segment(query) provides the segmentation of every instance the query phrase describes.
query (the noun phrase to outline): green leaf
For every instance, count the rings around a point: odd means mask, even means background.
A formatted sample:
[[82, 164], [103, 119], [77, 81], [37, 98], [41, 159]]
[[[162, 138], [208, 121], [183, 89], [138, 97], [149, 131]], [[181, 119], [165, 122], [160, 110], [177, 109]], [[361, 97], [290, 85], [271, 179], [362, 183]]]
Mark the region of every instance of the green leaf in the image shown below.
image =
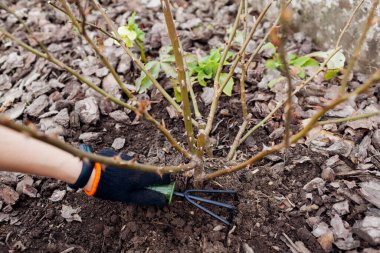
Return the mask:
[[[327, 68], [330, 69], [342, 69], [344, 67], [346, 58], [345, 57], [341, 49], [340, 51], [335, 54], [330, 60], [327, 64]], [[328, 54], [330, 54], [333, 52], [331, 51], [330, 50]]]
[[[139, 78], [135, 81], [136, 88], [139, 93], [143, 93], [152, 86], [153, 83], [152, 82], [144, 72], [141, 72], [141, 74]], [[159, 74], [160, 70], [160, 63], [157, 61], [150, 61], [152, 62], [148, 62], [145, 66], [146, 68], [151, 74], [154, 78], [157, 78]]]
[[297, 74], [301, 79], [304, 79], [306, 76], [305, 70], [303, 68], [299, 68], [299, 70]]
[[275, 59], [270, 59], [265, 62], [265, 67], [268, 69], [276, 69], [280, 68], [282, 64], [280, 60], [279, 59], [273, 60]]
[[[230, 79], [225, 86], [223, 90], [223, 93], [227, 95], [227, 96], [231, 96], [232, 94], [232, 93], [234, 82], [233, 78], [230, 78]], [[228, 74], [226, 73], [221, 73], [220, 76], [220, 83], [222, 84], [226, 81]]]
[[337, 76], [340, 71], [340, 69], [329, 69], [324, 76], [325, 81], [326, 80], [330, 80], [336, 76]]
[[165, 74], [168, 78], [177, 78], [177, 75], [176, 68], [170, 64], [169, 63], [161, 62], [161, 67]]
[[230, 51], [228, 51], [226, 55], [225, 61], [224, 61], [223, 65], [227, 65], [232, 64], [228, 61], [236, 54], [234, 52]]
[[320, 65], [320, 63], [316, 60], [311, 58], [306, 62], [304, 63], [303, 67], [319, 67]]
[[173, 51], [172, 46], [163, 46], [159, 51], [159, 57], [161, 62], [172, 63], [176, 62], [175, 61], [175, 59], [174, 55], [170, 54]]
[[307, 56], [301, 56], [303, 57], [298, 57], [294, 59], [290, 62], [291, 65], [298, 66], [306, 67], [307, 66], [317, 66], [318, 68], [319, 64], [318, 61], [315, 60]]
[[178, 80], [176, 79], [171, 79], [172, 85], [173, 83], [173, 88], [176, 101], [177, 102], [179, 103], [183, 101], [182, 100], [181, 92], [180, 88], [178, 84]]
[[272, 55], [276, 52], [276, 48], [271, 42], [267, 42], [269, 43], [264, 44], [259, 51], [259, 53], [261, 53], [265, 50], [271, 50], [273, 51]]
[[199, 72], [198, 72], [197, 76], [197, 80], [200, 85], [204, 87], [207, 86], [207, 81], [206, 83], [205, 79], [209, 79], [213, 76], [210, 74], [206, 74], [202, 71], [201, 71]]
[[270, 89], [274, 87], [274, 85], [275, 85], [280, 82], [284, 80], [286, 80], [286, 78], [282, 76], [280, 77], [279, 77], [275, 79], [272, 80], [267, 84]]
[[291, 60], [297, 59], [298, 56], [296, 54], [290, 53], [288, 55], [287, 53], [286, 59], [288, 62], [293, 61]]

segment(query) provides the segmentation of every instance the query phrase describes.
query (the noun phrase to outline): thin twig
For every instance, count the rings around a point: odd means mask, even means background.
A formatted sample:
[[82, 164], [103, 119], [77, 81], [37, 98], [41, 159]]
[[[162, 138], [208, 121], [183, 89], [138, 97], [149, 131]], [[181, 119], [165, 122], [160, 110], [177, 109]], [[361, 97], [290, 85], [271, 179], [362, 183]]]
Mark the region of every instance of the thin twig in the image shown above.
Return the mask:
[[[286, 100], [282, 100], [284, 101], [279, 102], [275, 108], [261, 121], [246, 133], [241, 140], [239, 144], [239, 145], [243, 142], [255, 131], [259, 128], [265, 125], [265, 124], [284, 104]], [[299, 87], [293, 92], [293, 96], [298, 93], [299, 89], [300, 90], [311, 81], [321, 72], [322, 72], [327, 64], [332, 58], [341, 48], [340, 46], [337, 46], [333, 52], [326, 58], [324, 62], [316, 72], [311, 76]], [[247, 65], [249, 65], [252, 61], [254, 57], [259, 51], [262, 46], [269, 36], [273, 28], [277, 27], [277, 26], [280, 20], [281, 14], [282, 13], [280, 13], [272, 27], [264, 37], [260, 44], [250, 58]], [[356, 13], [357, 9], [355, 9], [351, 15], [344, 28], [338, 38], [342, 38], [344, 34], [348, 28], [355, 13]], [[312, 53], [306, 56], [313, 57]], [[291, 2], [291, 0], [290, 0], [287, 3], [288, 6]], [[339, 44], [341, 43], [337, 43], [337, 45]]]
[[[25, 49], [30, 52], [40, 57], [45, 59], [61, 68], [65, 70], [77, 78], [80, 82], [84, 83], [101, 95], [118, 105], [133, 111], [136, 115], [140, 114], [139, 110], [135, 107], [129, 104], [124, 102], [109, 94], [104, 90], [96, 85], [73, 69], [61, 61], [56, 58], [52, 55], [47, 55], [35, 49], [27, 44], [16, 38], [1, 27], [0, 28], [0, 32], [11, 40]], [[187, 158], [191, 158], [191, 154], [183, 148], [180, 145], [164, 126], [163, 126], [153, 118], [150, 114], [146, 112], [142, 112], [147, 120], [153, 123], [167, 138], [174, 148], [182, 154]]]
[[287, 89], [287, 100], [285, 104], [285, 127], [284, 140], [286, 149], [289, 146], [290, 128], [292, 117], [292, 89], [293, 91], [292, 78], [290, 72], [289, 65], [287, 61], [287, 56], [285, 48], [287, 35], [289, 29], [289, 25], [290, 21], [288, 15], [286, 6], [283, 6], [281, 12], [280, 18], [281, 30], [279, 49], [279, 54], [282, 64], [281, 68], [282, 74], [286, 77], [288, 86]]
[[[144, 72], [149, 79], [153, 84], [159, 91], [168, 101], [176, 110], [177, 112], [182, 113], [182, 109], [180, 107], [174, 100], [165, 90], [152, 75], [145, 67], [143, 63], [137, 58], [134, 55], [130, 50], [125, 44], [126, 43], [120, 43], [121, 46], [126, 53], [132, 60], [140, 69], [143, 73]], [[113, 32], [118, 41], [121, 41], [121, 38], [113, 21], [111, 20], [97, 0], [93, 0], [93, 2], [96, 7], [97, 8], [104, 19]]]
[[351, 14], [349, 19], [339, 36], [335, 46], [336, 48], [340, 46], [342, 38], [346, 31], [349, 27], [352, 22], [354, 17], [356, 13], [359, 9], [362, 4], [363, 4], [364, 0], [361, 0]]
[[241, 13], [244, 5], [243, 2], [245, 0], [240, 0], [240, 3], [238, 11], [235, 18], [234, 24], [230, 33], [228, 41], [225, 46], [220, 60], [218, 65], [218, 69], [217, 69], [214, 81], [214, 88], [215, 92], [218, 90], [220, 82], [220, 77], [223, 67], [225, 60], [227, 56], [228, 52], [232, 45], [240, 20]]
[[[287, 99], [283, 99], [283, 100], [279, 102], [275, 108], [262, 120], [247, 132], [241, 139], [239, 145], [242, 143], [259, 128], [265, 125], [267, 121], [269, 121], [276, 112], [286, 103]], [[295, 95], [308, 84], [320, 73], [324, 70], [327, 64], [332, 58], [341, 48], [340, 47], [336, 49], [326, 58], [326, 59], [322, 64], [319, 69], [299, 86], [295, 89], [292, 95], [293, 96]]]
[[33, 128], [18, 124], [4, 116], [5, 115], [0, 115], [0, 125], [4, 126], [19, 132], [25, 133], [29, 136], [33, 138], [44, 142], [54, 146], [71, 154], [81, 159], [88, 159], [94, 162], [98, 162], [110, 166], [114, 166], [123, 169], [132, 169], [147, 172], [156, 173], [161, 175], [163, 174], [181, 172], [193, 169], [197, 164], [196, 160], [189, 163], [175, 166], [161, 166], [147, 165], [138, 163], [133, 160], [128, 161], [122, 160], [119, 156], [113, 157], [108, 157], [86, 152], [78, 149], [66, 143], [55, 137], [49, 136], [38, 131]]
[[76, 77], [80, 82], [84, 83], [97, 92], [101, 95], [105, 97], [116, 104], [126, 108], [130, 110], [136, 110], [136, 108], [124, 102], [109, 94], [101, 88], [96, 85], [73, 69], [64, 63], [53, 56], [52, 55], [48, 56], [48, 55], [37, 50], [25, 43], [15, 37], [11, 34], [9, 33], [1, 27], [0, 28], [0, 32], [2, 33], [11, 40], [25, 49], [30, 52], [40, 57], [45, 59], [63, 69], [70, 73], [72, 75]]
[[[241, 65], [242, 71], [240, 81], [240, 87], [241, 99], [242, 111], [243, 119], [246, 119], [248, 113], [246, 101], [245, 86], [246, 71], [246, 67], [245, 56], [246, 56], [245, 52], [244, 52], [241, 59]], [[247, 36], [248, 20], [248, 0], [244, 0], [244, 20], [243, 37], [245, 41]]]
[[[205, 132], [206, 136], [210, 136], [209, 135], [212, 129], [212, 126], [217, 109], [219, 100], [224, 88], [228, 82], [232, 77], [237, 66], [240, 60], [242, 55], [245, 51], [247, 47], [248, 44], [252, 38], [259, 25], [268, 11], [272, 4], [273, 4], [274, 0], [271, 0], [260, 14], [249, 34], [244, 42], [242, 47], [237, 54], [237, 56], [234, 61], [226, 78], [223, 83], [215, 93], [213, 99], [207, 121]], [[218, 82], [220, 81], [219, 79]]]
[[[82, 17], [82, 20], [81, 25], [82, 29], [76, 28], [80, 30], [82, 35], [94, 50], [95, 52], [99, 57], [102, 62], [109, 71], [119, 86], [128, 97], [130, 99], [134, 99], [134, 96], [128, 89], [121, 80], [119, 75], [117, 73], [113, 66], [112, 66], [108, 60], [94, 42], [88, 35], [87, 31], [86, 30], [86, 14], [85, 14], [83, 9], [79, 2], [76, 2], [77, 6]], [[65, 9], [67, 14], [69, 12], [68, 17], [70, 18], [74, 25], [76, 25], [75, 24], [72, 19], [74, 15], [70, 9]]]
[[232, 159], [235, 153], [238, 146], [239, 146], [240, 140], [249, 122], [252, 117], [252, 114], [248, 114], [245, 118], [241, 126], [240, 127], [238, 132], [235, 138], [227, 156], [227, 159], [230, 160]]
[[[299, 140], [307, 135], [312, 128], [314, 128], [320, 118], [328, 111], [334, 108], [340, 104], [361, 94], [368, 90], [373, 84], [380, 81], [380, 68], [371, 76], [369, 80], [360, 86], [350, 93], [343, 95], [344, 96], [339, 96], [328, 105], [324, 107], [319, 111], [311, 118], [306, 126], [300, 131], [289, 139], [291, 144], [295, 143]], [[235, 172], [243, 169], [262, 159], [266, 156], [274, 153], [284, 148], [285, 145], [284, 141], [281, 143], [276, 145], [269, 148], [263, 150], [254, 156], [247, 160], [237, 165], [233, 166], [211, 173], [205, 175], [203, 179], [208, 180], [227, 174]]]
[[184, 155], [187, 159], [192, 159], [193, 157], [193, 155], [181, 146], [175, 138], [171, 135], [169, 131], [164, 125], [160, 123], [155, 119], [154, 119], [152, 115], [150, 114], [145, 110], [143, 113], [145, 119], [152, 123], [167, 139], [172, 146], [179, 152]]
[[353, 121], [368, 118], [373, 117], [379, 115], [380, 115], [380, 111], [376, 111], [378, 112], [373, 112], [364, 114], [347, 117], [343, 118], [333, 119], [322, 121], [320, 121], [316, 124], [321, 125], [332, 124], [343, 123], [351, 121]]
[[[250, 65], [252, 62], [254, 58], [260, 51], [262, 47], [267, 40], [270, 34], [272, 33], [273, 29], [277, 28], [280, 21], [281, 16], [281, 12], [280, 12], [274, 23], [270, 29], [268, 31], [259, 44], [256, 48], [255, 50], [250, 57], [246, 65], [247, 65], [246, 69], [248, 70]], [[289, 6], [292, 1], [293, 0], [288, 0], [285, 5], [286, 9]]]
[[343, 78], [341, 82], [340, 93], [342, 95], [346, 92], [347, 88], [347, 84], [354, 67], [356, 63], [359, 58], [361, 51], [362, 48], [367, 36], [367, 34], [373, 23], [374, 18], [376, 9], [379, 3], [379, 0], [373, 0], [373, 4], [370, 10], [367, 20], [365, 24], [362, 32], [356, 46], [349, 62], [347, 68], [344, 72]]
[[170, 7], [169, 0], [161, 0], [162, 8], [165, 19], [166, 24], [168, 31], [168, 35], [171, 41], [174, 57], [175, 55], [176, 68], [178, 76], [177, 78], [180, 85], [181, 90], [182, 106], [182, 114], [185, 126], [186, 133], [188, 145], [191, 152], [195, 154], [195, 142], [192, 122], [191, 121], [191, 110], [190, 103], [188, 95], [188, 87], [186, 75], [184, 65], [184, 61], [182, 53], [180, 50], [180, 47], [178, 37]]
[[17, 20], [21, 23], [24, 28], [28, 33], [37, 43], [48, 57], [50, 57], [50, 53], [45, 45], [35, 36], [33, 32], [22, 19], [20, 16], [19, 16], [12, 10], [2, 3], [0, 3], [0, 9], [4, 9], [6, 11], [10, 13], [14, 16], [15, 16]]

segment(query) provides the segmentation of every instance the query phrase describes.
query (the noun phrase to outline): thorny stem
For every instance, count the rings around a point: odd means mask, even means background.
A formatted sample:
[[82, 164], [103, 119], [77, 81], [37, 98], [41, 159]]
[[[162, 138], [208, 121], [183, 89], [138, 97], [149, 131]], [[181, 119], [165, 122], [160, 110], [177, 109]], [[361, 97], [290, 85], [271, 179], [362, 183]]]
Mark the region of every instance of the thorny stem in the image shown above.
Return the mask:
[[236, 136], [228, 154], [227, 157], [228, 160], [232, 160], [233, 157], [239, 144], [241, 138], [249, 122], [252, 117], [252, 114], [248, 114], [245, 118]]
[[339, 36], [335, 46], [336, 48], [340, 46], [342, 38], [346, 31], [349, 27], [352, 22], [354, 17], [356, 13], [359, 9], [362, 4], [363, 4], [364, 0], [361, 0], [351, 14], [349, 19]]
[[[262, 120], [246, 133], [241, 139], [239, 145], [245, 141], [251, 134], [259, 128], [265, 125], [266, 122], [271, 119], [274, 114], [286, 103], [287, 99], [283, 99], [283, 100], [279, 102], [275, 108]], [[339, 47], [333, 51], [329, 56], [322, 64], [318, 70], [306, 80], [299, 86], [295, 89], [292, 95], [293, 96], [295, 95], [308, 84], [320, 73], [324, 70], [327, 64], [332, 58], [341, 48]]]
[[[115, 80], [123, 91], [128, 97], [130, 99], [134, 99], [133, 95], [123, 83], [120, 78], [116, 71], [94, 42], [88, 35], [85, 28], [86, 24], [86, 14], [85, 14], [83, 9], [79, 2], [76, 2], [79, 10], [82, 17], [82, 28], [81, 30], [78, 26], [77, 29], [81, 31], [81, 33], [85, 39], [90, 45], [94, 50], [99, 57], [102, 62], [107, 68], [110, 72], [114, 78]], [[67, 14], [68, 12], [68, 16], [72, 21], [75, 26], [75, 22], [71, 19], [75, 16], [74, 15], [70, 9], [66, 9]]]
[[236, 57], [224, 82], [215, 93], [213, 99], [208, 117], [208, 118], [205, 131], [206, 136], [210, 136], [209, 135], [212, 129], [212, 126], [217, 109], [218, 105], [218, 102], [221, 95], [225, 86], [232, 77], [234, 73], [234, 71], [240, 60], [242, 55], [245, 51], [247, 46], [265, 15], [268, 11], [272, 4], [273, 4], [274, 0], [271, 0], [260, 14], [249, 34], [244, 42], [242, 47], [237, 54], [237, 57]]
[[[125, 44], [126, 43], [120, 43], [121, 46], [126, 53], [132, 60], [140, 69], [141, 71], [145, 73], [147, 77], [151, 80], [153, 84], [168, 101], [176, 110], [177, 112], [182, 113], [182, 109], [180, 107], [174, 100], [165, 90], [152, 75], [145, 67], [143, 63], [137, 58], [134, 55], [130, 50]], [[121, 41], [121, 38], [114, 23], [108, 16], [105, 11], [102, 7], [97, 0], [93, 0], [93, 2], [101, 14], [104, 19], [115, 35], [118, 41]]]
[[192, 161], [186, 164], [179, 165], [175, 166], [159, 166], [140, 164], [133, 160], [126, 161], [117, 156], [115, 157], [108, 157], [86, 152], [78, 149], [66, 143], [55, 137], [52, 137], [42, 133], [30, 127], [23, 125], [18, 124], [4, 116], [5, 115], [0, 115], [0, 125], [4, 126], [19, 132], [24, 133], [33, 138], [44, 142], [54, 146], [71, 154], [81, 159], [88, 159], [94, 162], [98, 162], [110, 166], [114, 166], [123, 169], [132, 169], [147, 172], [156, 173], [161, 175], [163, 174], [181, 172], [185, 171], [190, 170], [197, 166], [197, 161]]
[[[137, 115], [140, 113], [137, 108], [126, 103], [109, 94], [101, 88], [97, 86], [80, 74], [70, 67], [65, 64], [61, 61], [56, 58], [52, 55], [47, 55], [35, 49], [23, 42], [16, 38], [1, 27], [0, 28], [0, 32], [13, 41], [28, 51], [40, 57], [45, 59], [61, 68], [65, 70], [77, 78], [80, 82], [84, 83], [104, 97], [118, 105], [128, 109], [132, 111]], [[145, 112], [144, 111], [144, 115], [148, 121], [152, 122], [167, 138], [174, 148], [181, 153], [187, 158], [191, 157], [190, 153], [181, 147], [180, 145], [164, 126], [163, 126], [155, 120], [153, 118], [149, 113]]]
[[[318, 120], [328, 111], [334, 108], [340, 104], [364, 92], [369, 89], [372, 85], [380, 80], [380, 68], [370, 78], [367, 82], [357, 88], [352, 92], [343, 96], [339, 96], [328, 105], [323, 108], [319, 111], [312, 117], [307, 125], [300, 131], [294, 135], [290, 138], [290, 144], [296, 143], [300, 139], [307, 135], [308, 132], [316, 125]], [[281, 143], [263, 150], [251, 158], [237, 165], [233, 166], [205, 175], [204, 180], [208, 180], [227, 174], [238, 171], [260, 160], [266, 156], [274, 153], [284, 148], [285, 144], [284, 141]]]
[[333, 119], [322, 121], [317, 122], [317, 125], [321, 125], [332, 124], [341, 123], [358, 120], [373, 117], [379, 115], [380, 115], [380, 111], [375, 111], [377, 112], [374, 112], [358, 115], [342, 118], [337, 119]]
[[379, 4], [379, 0], [374, 0], [367, 19], [366, 23], [355, 48], [347, 67], [347, 69], [345, 70], [343, 78], [341, 82], [340, 93], [342, 95], [346, 93], [348, 80], [357, 61], [359, 57], [368, 32], [371, 27], [373, 24], [376, 9], [378, 4]]
[[286, 58], [286, 52], [285, 48], [286, 40], [290, 22], [287, 11], [286, 6], [283, 6], [281, 11], [280, 18], [280, 22], [282, 27], [279, 48], [279, 54], [282, 64], [281, 70], [284, 76], [286, 77], [288, 85], [287, 90], [287, 99], [285, 105], [285, 126], [284, 141], [286, 149], [289, 146], [290, 128], [292, 117], [291, 110], [292, 112], [292, 89], [293, 91], [292, 79], [289, 68], [289, 65]]
[[226, 44], [226, 48], [225, 46], [221, 57], [221, 58], [219, 62], [214, 81], [214, 88], [215, 92], [217, 91], [219, 87], [220, 77], [223, 67], [223, 66], [229, 50], [230, 49], [234, 39], [240, 20], [241, 13], [244, 5], [243, 2], [245, 0], [241, 0], [239, 8], [235, 18], [234, 24], [230, 33], [228, 41]]
[[169, 0], [161, 0], [162, 8], [165, 19], [166, 25], [168, 30], [168, 34], [171, 41], [172, 46], [176, 64], [178, 76], [178, 81], [180, 85], [181, 90], [182, 104], [182, 114], [185, 126], [188, 145], [191, 152], [195, 154], [195, 142], [192, 122], [191, 121], [191, 110], [190, 103], [188, 95], [188, 87], [186, 75], [184, 65], [184, 61], [182, 53], [180, 47], [177, 32], [175, 27], [174, 20], [170, 8]]

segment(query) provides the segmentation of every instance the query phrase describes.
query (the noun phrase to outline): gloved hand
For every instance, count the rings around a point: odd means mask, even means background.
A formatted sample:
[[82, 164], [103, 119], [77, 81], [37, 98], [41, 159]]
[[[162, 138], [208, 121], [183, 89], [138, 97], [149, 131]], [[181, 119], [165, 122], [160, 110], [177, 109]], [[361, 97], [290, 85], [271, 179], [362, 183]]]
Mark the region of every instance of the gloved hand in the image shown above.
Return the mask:
[[[162, 178], [158, 175], [153, 173], [149, 173], [128, 169], [123, 169], [107, 166], [103, 171], [100, 167], [100, 164], [88, 163], [84, 162], [81, 175], [75, 184], [70, 186], [72, 188], [83, 188], [81, 181], [85, 181], [85, 185], [90, 177], [92, 170], [95, 165], [95, 179], [92, 186], [92, 190], [88, 192], [85, 191], [87, 195], [93, 196], [105, 200], [119, 201], [127, 203], [132, 203], [142, 205], [148, 205], [163, 206], [167, 204], [167, 201], [164, 195], [156, 191], [148, 189], [146, 187], [161, 185], [165, 185], [170, 183], [170, 176], [165, 174]], [[118, 153], [110, 149], [104, 149], [97, 154], [110, 157], [116, 156]], [[123, 153], [120, 157], [124, 160], [130, 160], [133, 158]], [[81, 150], [92, 151], [89, 147], [81, 144]], [[81, 178], [86, 178], [89, 170], [90, 172], [87, 180]]]

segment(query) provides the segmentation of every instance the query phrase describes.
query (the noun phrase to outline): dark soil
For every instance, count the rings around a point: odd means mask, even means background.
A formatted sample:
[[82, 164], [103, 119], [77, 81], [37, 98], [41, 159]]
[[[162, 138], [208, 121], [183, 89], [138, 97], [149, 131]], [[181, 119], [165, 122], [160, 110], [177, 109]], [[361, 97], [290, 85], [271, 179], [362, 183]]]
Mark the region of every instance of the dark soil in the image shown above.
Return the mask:
[[[303, 215], [299, 211], [287, 212], [281, 208], [281, 201], [275, 197], [285, 196], [297, 206], [301, 206], [308, 201], [303, 197], [302, 186], [320, 173], [317, 158], [310, 163], [295, 167], [291, 170], [278, 173], [269, 170], [268, 162], [264, 162], [259, 173], [253, 174], [251, 169], [207, 183], [206, 188], [221, 189], [235, 189], [238, 193], [237, 201], [226, 197], [221, 200], [235, 204], [237, 208], [234, 220], [233, 232], [228, 235], [228, 241], [226, 246], [225, 239], [226, 227], [203, 212], [180, 199], [175, 199], [172, 205], [161, 209], [153, 207], [143, 207], [111, 202], [88, 198], [83, 193], [68, 193], [62, 203], [53, 203], [48, 200], [55, 188], [66, 189], [66, 185], [52, 180], [44, 180], [39, 191], [42, 196], [37, 199], [26, 198], [21, 200], [18, 205], [14, 207], [22, 225], [2, 225], [0, 229], [0, 240], [11, 245], [20, 240], [27, 248], [26, 252], [59, 252], [72, 247], [76, 248], [71, 252], [242, 252], [244, 243], [248, 244], [257, 252], [286, 252], [288, 247], [279, 239], [284, 232], [296, 241], [301, 240], [314, 252], [322, 252], [318, 243], [309, 231]], [[67, 223], [60, 215], [60, 211], [62, 204], [81, 208], [80, 215], [83, 221]], [[294, 153], [307, 155], [308, 151], [300, 146]], [[224, 216], [228, 214], [223, 210], [212, 209]]]

